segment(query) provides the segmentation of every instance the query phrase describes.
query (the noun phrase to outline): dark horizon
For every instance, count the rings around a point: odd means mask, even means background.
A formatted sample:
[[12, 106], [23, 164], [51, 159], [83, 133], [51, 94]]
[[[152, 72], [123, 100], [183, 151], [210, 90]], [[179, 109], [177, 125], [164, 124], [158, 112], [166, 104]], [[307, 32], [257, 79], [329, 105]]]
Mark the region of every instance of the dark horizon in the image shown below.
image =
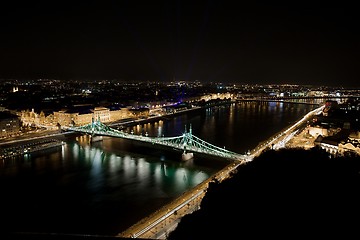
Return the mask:
[[167, 82], [173, 79], [190, 81], [256, 84], [281, 84], [322, 85], [348, 87], [359, 87], [358, 59], [359, 53], [359, 31], [355, 6], [346, 2], [336, 3], [327, 2], [322, 4], [304, 1], [300, 3], [235, 3], [228, 1], [186, 1], [125, 1], [111, 2], [89, 1], [85, 3], [77, 3], [65, 1], [10, 3], [1, 9], [0, 78], [27, 79], [45, 78], [50, 79], [116, 79], [128, 81], [152, 81]]

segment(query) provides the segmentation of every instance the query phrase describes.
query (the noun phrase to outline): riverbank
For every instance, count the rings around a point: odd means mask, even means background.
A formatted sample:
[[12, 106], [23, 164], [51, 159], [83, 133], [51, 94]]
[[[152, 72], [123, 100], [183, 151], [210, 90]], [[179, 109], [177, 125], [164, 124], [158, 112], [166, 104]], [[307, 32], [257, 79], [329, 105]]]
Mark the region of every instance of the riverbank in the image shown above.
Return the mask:
[[192, 108], [181, 110], [171, 113], [158, 116], [153, 116], [145, 118], [137, 118], [139, 119], [132, 118], [128, 120], [110, 122], [105, 124], [111, 127], [126, 128], [126, 127], [137, 126], [135, 125], [150, 123], [162, 120], [163, 121], [169, 120], [177, 116], [190, 112], [194, 112], [199, 111], [205, 109], [204, 107], [192, 107]]
[[128, 238], [158, 239], [166, 239], [168, 235], [171, 231], [175, 230], [182, 217], [192, 213], [200, 208], [201, 201], [205, 195], [210, 183], [215, 182], [221, 182], [231, 176], [240, 164], [246, 164], [243, 162], [234, 162], [231, 163], [220, 171], [190, 190], [185, 192], [175, 200], [164, 206], [149, 216], [144, 218], [126, 230], [118, 234], [117, 237]]

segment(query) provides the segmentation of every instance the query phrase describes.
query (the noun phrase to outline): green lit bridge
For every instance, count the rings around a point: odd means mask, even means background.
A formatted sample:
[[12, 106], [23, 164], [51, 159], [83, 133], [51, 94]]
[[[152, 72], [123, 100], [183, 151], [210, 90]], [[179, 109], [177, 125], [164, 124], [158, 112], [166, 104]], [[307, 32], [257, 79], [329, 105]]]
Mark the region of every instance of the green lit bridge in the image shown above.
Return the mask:
[[72, 127], [66, 128], [68, 131], [72, 131], [89, 134], [93, 136], [97, 135], [100, 136], [107, 136], [116, 137], [133, 140], [154, 144], [170, 147], [188, 152], [194, 152], [211, 155], [234, 160], [243, 161], [248, 161], [248, 156], [239, 154], [216, 146], [206, 142], [199, 138], [193, 135], [191, 127], [189, 131], [184, 133], [180, 136], [170, 137], [151, 137], [126, 133], [112, 128], [98, 121], [93, 121], [89, 124], [85, 125], [76, 127]]

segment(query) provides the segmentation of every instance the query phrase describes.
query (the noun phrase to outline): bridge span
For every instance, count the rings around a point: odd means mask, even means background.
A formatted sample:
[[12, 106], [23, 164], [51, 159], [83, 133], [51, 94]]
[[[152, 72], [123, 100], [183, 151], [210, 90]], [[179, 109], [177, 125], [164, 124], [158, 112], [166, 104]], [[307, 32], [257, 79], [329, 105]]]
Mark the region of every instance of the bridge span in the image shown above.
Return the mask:
[[249, 157], [246, 155], [239, 154], [214, 145], [207, 142], [199, 138], [192, 134], [192, 130], [191, 125], [189, 131], [185, 131], [182, 135], [178, 136], [170, 137], [152, 137], [140, 135], [135, 135], [132, 133], [127, 133], [122, 130], [117, 130], [110, 127], [103, 123], [98, 120], [97, 121], [93, 119], [91, 123], [86, 125], [75, 127], [68, 127], [64, 130], [72, 131], [89, 134], [93, 136], [97, 135], [102, 136], [106, 136], [117, 137], [126, 139], [133, 140], [170, 147], [176, 149], [182, 150], [185, 152], [194, 152], [204, 154], [211, 155], [243, 162], [249, 161]]

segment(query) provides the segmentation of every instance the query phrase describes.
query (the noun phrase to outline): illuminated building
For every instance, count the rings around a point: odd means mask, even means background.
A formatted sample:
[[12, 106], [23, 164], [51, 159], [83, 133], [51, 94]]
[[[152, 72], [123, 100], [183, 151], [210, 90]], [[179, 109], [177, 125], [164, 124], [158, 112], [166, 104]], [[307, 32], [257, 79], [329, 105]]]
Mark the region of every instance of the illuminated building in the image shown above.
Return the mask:
[[0, 114], [0, 138], [13, 136], [14, 135], [18, 134], [20, 130], [21, 124], [20, 120], [18, 116], [7, 111], [1, 111]]

